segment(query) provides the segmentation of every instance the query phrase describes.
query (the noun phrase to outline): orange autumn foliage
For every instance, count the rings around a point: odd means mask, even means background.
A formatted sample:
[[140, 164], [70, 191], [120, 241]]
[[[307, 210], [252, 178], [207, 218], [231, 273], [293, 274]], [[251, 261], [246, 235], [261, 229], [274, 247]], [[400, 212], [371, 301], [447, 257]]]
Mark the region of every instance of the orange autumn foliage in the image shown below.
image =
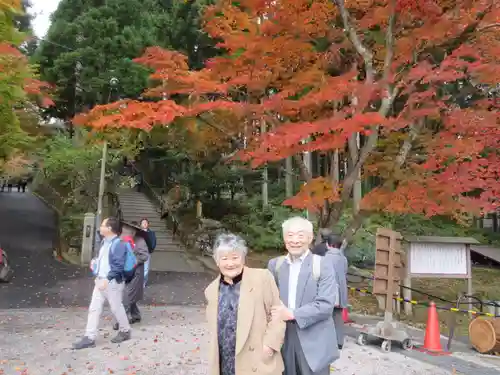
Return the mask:
[[[248, 147], [238, 155], [255, 167], [308, 151], [352, 150], [347, 142], [359, 132], [365, 141], [353, 156], [353, 167], [337, 187], [322, 178], [308, 182], [297, 196], [287, 202], [297, 207], [319, 208], [327, 201], [341, 209], [350, 196], [354, 181], [359, 171], [381, 177], [381, 182], [363, 198], [362, 206], [367, 209], [422, 213], [427, 215], [450, 214], [458, 217], [465, 212], [481, 212], [498, 208], [500, 192], [499, 159], [496, 151], [500, 146], [499, 108], [494, 96], [481, 92], [481, 85], [494, 85], [500, 83], [500, 40], [499, 35], [500, 3], [495, 0], [353, 0], [319, 1], [291, 0], [286, 2], [246, 0], [235, 2], [223, 0], [205, 10], [205, 31], [218, 41], [223, 54], [206, 62], [205, 68], [198, 71], [190, 70], [185, 55], [153, 46], [135, 61], [155, 69], [151, 79], [158, 84], [146, 92], [147, 96], [162, 99], [152, 103], [129, 101], [94, 108], [89, 114], [78, 116], [79, 123], [96, 127], [115, 126], [135, 127], [147, 130], [154, 126], [170, 124], [177, 119], [208, 114], [222, 116], [229, 112], [238, 123], [239, 133], [250, 139]], [[465, 85], [471, 90], [473, 99], [461, 104], [456, 100]], [[178, 94], [185, 99], [181, 102], [168, 99]], [[455, 86], [455, 93], [444, 88], [451, 84]], [[259, 132], [263, 121], [268, 131]]]
[[31, 69], [28, 64], [28, 60], [25, 55], [21, 53], [17, 47], [21, 40], [14, 40], [22, 36], [15, 28], [15, 22], [12, 16], [21, 12], [21, 0], [0, 0], [0, 11], [2, 14], [2, 22], [5, 22], [3, 30], [4, 35], [0, 36], [0, 74], [2, 77], [2, 81], [11, 85], [17, 84], [19, 79], [22, 78], [21, 87], [28, 96], [37, 100], [39, 105], [46, 108], [54, 103], [47, 94], [50, 88], [49, 84], [40, 81], [34, 78]]

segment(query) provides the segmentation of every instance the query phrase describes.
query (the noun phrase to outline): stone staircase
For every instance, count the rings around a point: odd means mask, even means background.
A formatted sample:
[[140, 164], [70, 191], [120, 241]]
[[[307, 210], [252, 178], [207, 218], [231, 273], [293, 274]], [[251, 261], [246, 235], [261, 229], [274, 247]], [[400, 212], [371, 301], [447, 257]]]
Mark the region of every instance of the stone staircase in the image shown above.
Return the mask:
[[149, 200], [145, 194], [132, 189], [119, 190], [118, 195], [123, 218], [127, 222], [134, 221], [139, 222], [143, 217], [149, 220], [151, 229], [156, 232], [157, 242], [157, 246], [151, 260], [151, 270], [156, 271], [183, 272], [205, 272], [205, 268], [197, 261], [190, 258], [185, 249], [178, 239], [174, 238], [171, 231], [166, 227], [166, 223], [161, 217], [154, 204]]

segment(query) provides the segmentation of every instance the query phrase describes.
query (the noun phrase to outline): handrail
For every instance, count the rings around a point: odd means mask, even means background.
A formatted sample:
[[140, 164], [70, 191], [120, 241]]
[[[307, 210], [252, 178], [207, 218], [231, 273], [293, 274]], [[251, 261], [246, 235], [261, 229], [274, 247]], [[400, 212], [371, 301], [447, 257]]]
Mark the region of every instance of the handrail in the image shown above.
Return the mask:
[[113, 215], [121, 221], [123, 220], [123, 214], [121, 209], [121, 205], [117, 194], [113, 192], [105, 192], [105, 195], [110, 197], [111, 199], [111, 206], [113, 207], [114, 211]]

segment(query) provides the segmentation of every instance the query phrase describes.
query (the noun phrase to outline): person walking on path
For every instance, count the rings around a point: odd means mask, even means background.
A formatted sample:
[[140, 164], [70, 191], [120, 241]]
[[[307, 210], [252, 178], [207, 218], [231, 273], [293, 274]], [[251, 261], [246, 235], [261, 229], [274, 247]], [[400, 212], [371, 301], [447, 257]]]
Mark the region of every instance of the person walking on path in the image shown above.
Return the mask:
[[328, 253], [323, 257], [312, 254], [309, 249], [314, 237], [313, 224], [305, 218], [299, 217], [293, 217], [283, 223], [283, 236], [288, 255], [269, 260], [268, 269], [273, 273], [280, 292], [280, 296], [283, 303], [280, 307], [273, 308], [273, 316], [278, 317], [286, 322], [286, 330], [285, 339], [282, 351], [285, 367], [284, 375], [329, 375], [331, 363], [339, 358], [339, 352], [334, 323], [332, 317], [337, 291], [337, 287], [332, 262]]
[[101, 244], [98, 258], [92, 261], [91, 267], [96, 277], [91, 302], [89, 308], [87, 324], [84, 337], [73, 345], [73, 349], [81, 349], [95, 347], [95, 342], [97, 335], [99, 322], [105, 301], [108, 301], [111, 311], [118, 322], [120, 331], [111, 341], [113, 343], [120, 343], [131, 338], [130, 327], [125, 309], [123, 305], [123, 295], [125, 283], [124, 277], [127, 249], [127, 244], [120, 240], [119, 235], [121, 231], [121, 225], [119, 219], [112, 217], [103, 220], [100, 229], [100, 233], [104, 238]]
[[327, 254], [329, 254], [332, 261], [333, 268], [335, 273], [336, 283], [338, 287], [337, 296], [333, 313], [333, 318], [336, 331], [338, 345], [339, 349], [343, 349], [345, 333], [344, 322], [342, 315], [343, 309], [348, 307], [348, 291], [347, 282], [348, 262], [341, 248], [342, 244], [342, 240], [338, 235], [331, 234], [327, 239]]
[[[149, 257], [149, 252], [145, 240], [141, 235], [147, 235], [147, 233], [141, 230], [137, 222], [132, 222], [129, 224], [124, 222], [121, 238], [124, 241], [130, 244], [136, 257], [137, 263], [133, 278], [125, 283], [125, 289], [123, 301], [124, 306], [127, 313], [128, 320], [130, 324], [141, 322], [141, 314], [139, 309], [137, 303], [143, 299], [144, 291], [144, 263]], [[119, 330], [119, 324], [115, 317], [115, 322], [112, 329]]]
[[151, 255], [154, 251], [156, 247], [157, 241], [155, 232], [150, 229], [149, 222], [148, 218], [142, 218], [140, 222], [141, 228], [146, 232], [148, 237], [146, 243], [147, 241], [149, 251], [149, 255], [147, 260], [144, 264], [144, 288], [146, 285], [148, 280], [148, 276], [150, 268], [151, 259]]
[[281, 305], [277, 287], [272, 276], [268, 270], [245, 267], [245, 260], [248, 250], [244, 240], [240, 237], [232, 234], [222, 234], [216, 239], [213, 252], [213, 257], [220, 270], [220, 275], [205, 289], [205, 296], [208, 302], [206, 311], [209, 327], [209, 333], [211, 337], [209, 351], [209, 375], [228, 375], [251, 374], [281, 375], [284, 369], [284, 365], [280, 351], [284, 339], [285, 329], [285, 323], [279, 318], [272, 319], [272, 307]]

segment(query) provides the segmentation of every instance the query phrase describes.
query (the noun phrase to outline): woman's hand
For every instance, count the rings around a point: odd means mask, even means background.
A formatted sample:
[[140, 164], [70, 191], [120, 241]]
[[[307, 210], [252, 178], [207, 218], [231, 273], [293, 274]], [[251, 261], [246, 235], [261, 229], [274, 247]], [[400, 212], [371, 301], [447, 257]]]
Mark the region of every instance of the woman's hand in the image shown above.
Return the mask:
[[269, 358], [273, 356], [274, 354], [274, 350], [271, 348], [265, 345], [263, 347], [263, 352], [264, 358]]
[[286, 321], [294, 320], [295, 319], [292, 311], [284, 306], [285, 305], [281, 305], [279, 306], [273, 306], [272, 309], [272, 315], [273, 319], [277, 319], [281, 320]]

